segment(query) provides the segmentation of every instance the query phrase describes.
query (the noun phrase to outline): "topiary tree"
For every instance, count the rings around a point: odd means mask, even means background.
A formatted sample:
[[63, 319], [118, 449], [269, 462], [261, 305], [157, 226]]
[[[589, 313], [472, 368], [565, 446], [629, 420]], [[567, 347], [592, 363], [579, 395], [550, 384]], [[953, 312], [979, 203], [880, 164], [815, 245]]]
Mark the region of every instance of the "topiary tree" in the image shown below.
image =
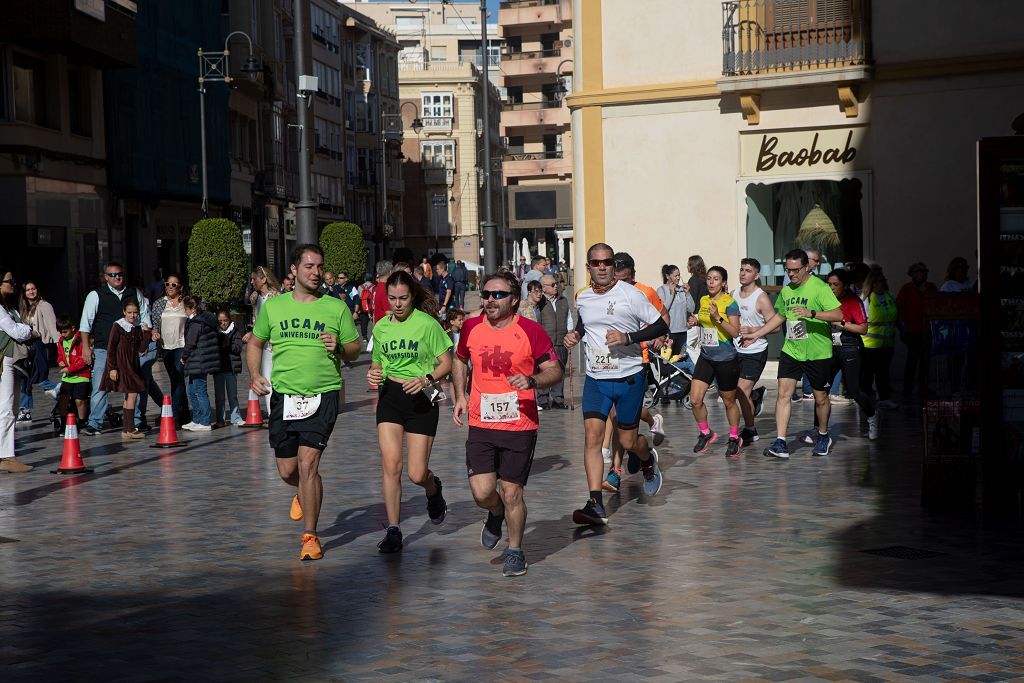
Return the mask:
[[320, 237], [320, 244], [325, 256], [325, 270], [336, 273], [344, 272], [356, 282], [366, 270], [367, 256], [360, 227], [350, 222], [334, 222], [325, 226]]
[[193, 226], [188, 246], [187, 268], [190, 288], [193, 294], [209, 304], [222, 305], [241, 299], [250, 273], [249, 259], [243, 248], [241, 232], [235, 223], [226, 219], [202, 219]]

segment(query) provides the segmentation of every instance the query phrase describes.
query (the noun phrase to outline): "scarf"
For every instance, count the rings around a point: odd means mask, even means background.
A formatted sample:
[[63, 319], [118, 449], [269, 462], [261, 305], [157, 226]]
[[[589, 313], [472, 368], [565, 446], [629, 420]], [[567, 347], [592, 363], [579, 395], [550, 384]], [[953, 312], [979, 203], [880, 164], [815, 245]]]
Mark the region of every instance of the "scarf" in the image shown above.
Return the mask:
[[618, 280], [614, 279], [607, 285], [603, 286], [598, 286], [595, 282], [591, 281], [591, 286], [595, 293], [599, 294], [603, 294], [609, 291], [617, 284]]
[[234, 330], [234, 324], [235, 323], [231, 322], [226, 330], [219, 330], [221, 334], [228, 335], [230, 335]]

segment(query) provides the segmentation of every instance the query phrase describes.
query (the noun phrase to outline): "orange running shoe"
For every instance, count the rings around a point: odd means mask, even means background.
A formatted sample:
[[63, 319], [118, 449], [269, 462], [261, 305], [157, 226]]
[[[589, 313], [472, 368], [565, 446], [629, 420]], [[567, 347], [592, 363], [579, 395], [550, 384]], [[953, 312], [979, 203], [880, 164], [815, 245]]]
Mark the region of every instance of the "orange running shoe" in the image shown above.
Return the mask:
[[303, 520], [303, 513], [299, 499], [298, 495], [296, 494], [293, 499], [291, 505], [289, 514], [291, 519], [295, 521]]
[[304, 533], [302, 539], [302, 546], [300, 552], [300, 560], [318, 560], [322, 558], [323, 554], [321, 544], [317, 536], [309, 533]]

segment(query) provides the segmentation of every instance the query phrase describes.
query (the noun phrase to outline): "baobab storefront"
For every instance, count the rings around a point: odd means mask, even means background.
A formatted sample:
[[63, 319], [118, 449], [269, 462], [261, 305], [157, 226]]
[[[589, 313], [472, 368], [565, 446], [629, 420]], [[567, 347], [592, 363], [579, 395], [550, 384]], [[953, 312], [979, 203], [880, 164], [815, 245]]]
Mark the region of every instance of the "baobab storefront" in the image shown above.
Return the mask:
[[784, 285], [783, 255], [792, 248], [814, 249], [822, 253], [822, 272], [828, 272], [850, 261], [870, 260], [874, 254], [872, 199], [873, 179], [867, 147], [868, 125], [839, 127], [740, 132], [740, 174], [736, 181], [737, 244], [746, 245], [745, 254], [762, 262], [762, 282], [769, 287]]

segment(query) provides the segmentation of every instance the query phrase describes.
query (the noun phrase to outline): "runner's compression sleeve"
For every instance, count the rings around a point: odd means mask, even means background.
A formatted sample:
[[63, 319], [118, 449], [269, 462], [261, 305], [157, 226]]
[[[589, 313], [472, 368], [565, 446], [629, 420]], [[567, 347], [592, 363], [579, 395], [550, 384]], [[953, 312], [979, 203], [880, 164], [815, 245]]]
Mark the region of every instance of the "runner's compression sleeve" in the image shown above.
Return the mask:
[[669, 333], [669, 327], [661, 317], [659, 320], [653, 324], [638, 331], [627, 334], [627, 343], [631, 344], [640, 342], [649, 341], [662, 337]]
[[582, 340], [585, 334], [584, 324], [581, 315], [577, 314], [577, 322], [574, 331], [579, 335]]

